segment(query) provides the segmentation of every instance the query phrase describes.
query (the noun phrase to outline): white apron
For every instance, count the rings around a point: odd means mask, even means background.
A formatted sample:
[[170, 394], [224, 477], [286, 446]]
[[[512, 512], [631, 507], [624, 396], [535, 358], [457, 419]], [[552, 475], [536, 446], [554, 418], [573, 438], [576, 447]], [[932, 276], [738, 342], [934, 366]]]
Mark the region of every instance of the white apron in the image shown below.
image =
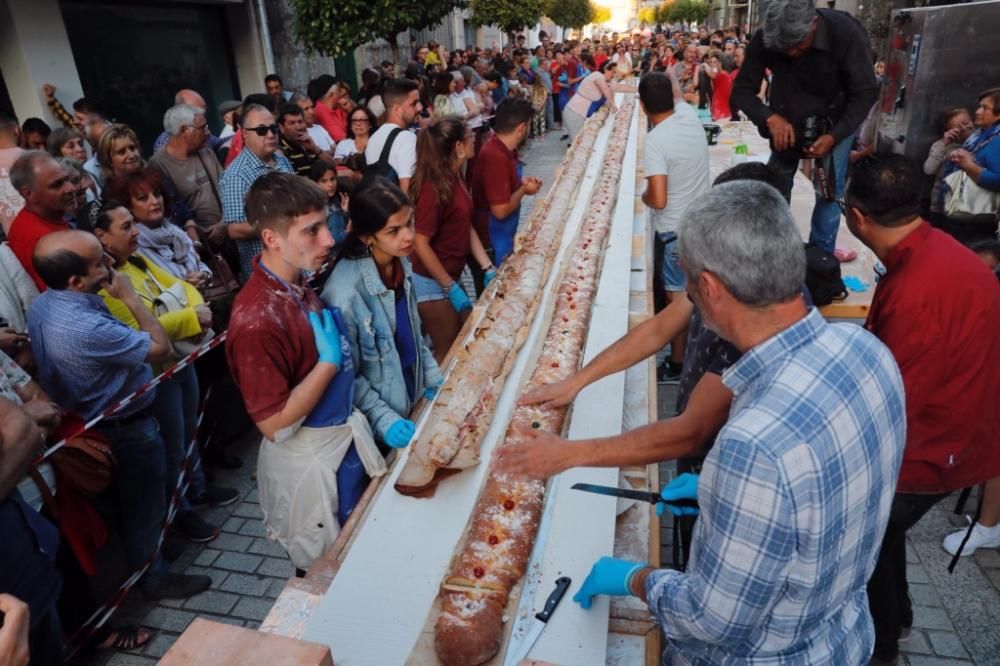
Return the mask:
[[264, 438], [261, 444], [257, 471], [260, 502], [268, 537], [277, 540], [286, 550], [297, 568], [306, 569], [332, 546], [341, 530], [337, 517], [338, 495], [336, 472], [353, 441], [367, 474], [372, 477], [383, 475], [387, 470], [384, 458], [377, 449], [369, 423], [362, 413], [355, 409], [344, 425], [318, 428], [302, 427], [279, 443]]

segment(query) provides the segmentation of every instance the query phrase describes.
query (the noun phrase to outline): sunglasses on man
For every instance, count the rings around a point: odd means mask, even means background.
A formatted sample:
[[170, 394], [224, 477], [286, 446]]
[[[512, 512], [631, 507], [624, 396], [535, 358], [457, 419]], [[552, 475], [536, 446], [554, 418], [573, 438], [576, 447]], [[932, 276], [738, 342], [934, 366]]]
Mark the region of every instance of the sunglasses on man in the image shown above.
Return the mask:
[[244, 128], [248, 131], [253, 132], [260, 137], [266, 137], [268, 133], [273, 133], [276, 137], [279, 132], [279, 126], [275, 123], [270, 125], [262, 125], [250, 128]]

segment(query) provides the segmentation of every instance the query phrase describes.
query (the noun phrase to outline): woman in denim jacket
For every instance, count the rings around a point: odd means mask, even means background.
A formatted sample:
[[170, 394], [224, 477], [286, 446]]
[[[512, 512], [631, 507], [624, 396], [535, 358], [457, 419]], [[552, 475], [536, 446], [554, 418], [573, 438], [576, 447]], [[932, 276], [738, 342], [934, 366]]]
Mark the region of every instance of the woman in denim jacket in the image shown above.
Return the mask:
[[327, 305], [339, 307], [343, 314], [356, 367], [355, 406], [366, 415], [377, 439], [394, 448], [407, 446], [413, 434], [415, 425], [407, 418], [419, 396], [433, 397], [443, 378], [431, 352], [423, 341], [408, 257], [414, 249], [413, 206], [403, 192], [387, 180], [378, 178], [355, 193], [351, 201], [352, 227], [339, 260], [320, 297]]

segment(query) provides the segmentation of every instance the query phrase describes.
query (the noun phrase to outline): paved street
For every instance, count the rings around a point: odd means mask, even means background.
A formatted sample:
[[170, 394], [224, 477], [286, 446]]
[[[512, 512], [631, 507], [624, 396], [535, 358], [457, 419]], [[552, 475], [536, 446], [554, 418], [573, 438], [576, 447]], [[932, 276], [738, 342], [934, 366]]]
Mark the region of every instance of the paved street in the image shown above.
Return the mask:
[[[149, 644], [134, 653], [105, 653], [91, 663], [111, 666], [153, 664], [196, 616], [256, 629], [294, 569], [280, 545], [265, 538], [252, 472], [255, 468], [259, 438], [253, 434], [231, 449], [245, 460], [243, 469], [219, 474], [217, 484], [240, 488], [243, 500], [231, 506], [204, 511], [205, 519], [222, 526], [223, 534], [205, 546], [188, 545], [184, 554], [172, 566], [173, 570], [212, 576], [212, 589], [186, 601], [144, 602], [137, 597], [130, 598], [113, 620], [117, 623], [140, 623], [156, 632]], [[963, 559], [952, 576], [947, 573], [948, 556], [940, 547], [941, 538], [964, 520], [951, 514], [955, 499], [948, 499], [932, 511], [913, 529], [908, 550], [911, 591], [915, 605], [915, 625], [911, 640], [904, 644], [904, 659], [914, 666], [942, 666], [950, 664], [1000, 664], [1000, 551], [982, 551]], [[528, 174], [542, 177], [548, 185], [564, 154], [565, 142], [558, 142], [559, 132], [550, 132], [544, 141], [532, 141], [523, 156]], [[674, 413], [676, 385], [660, 385], [658, 414], [665, 419]], [[671, 532], [667, 518], [663, 525], [663, 562], [669, 563]], [[523, 207], [525, 220], [534, 203], [527, 196]], [[673, 464], [664, 464], [663, 471], [669, 471]]]

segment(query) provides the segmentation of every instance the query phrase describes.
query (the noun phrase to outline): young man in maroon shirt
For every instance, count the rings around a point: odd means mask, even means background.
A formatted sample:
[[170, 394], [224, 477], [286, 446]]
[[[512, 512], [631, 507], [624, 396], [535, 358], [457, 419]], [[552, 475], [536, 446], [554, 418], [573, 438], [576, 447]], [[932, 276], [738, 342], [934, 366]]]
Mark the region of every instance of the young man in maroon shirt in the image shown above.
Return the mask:
[[13, 252], [31, 277], [39, 291], [46, 291], [46, 286], [33, 267], [32, 258], [37, 242], [44, 236], [55, 231], [71, 229], [64, 219], [65, 208], [73, 201], [75, 187], [69, 180], [65, 170], [49, 154], [42, 151], [28, 151], [20, 156], [12, 166], [10, 172], [11, 184], [25, 200], [24, 208], [13, 219], [8, 234], [8, 241]]
[[543, 181], [535, 177], [521, 177], [521, 169], [518, 159], [517, 150], [527, 139], [533, 112], [532, 105], [527, 99], [507, 98], [496, 109], [494, 124], [495, 134], [483, 146], [476, 158], [472, 187], [473, 202], [475, 207], [475, 227], [485, 247], [492, 248], [494, 255], [494, 264], [499, 265], [513, 249], [513, 243], [519, 222], [521, 201], [524, 196], [537, 194]]
[[877, 636], [872, 664], [893, 663], [898, 653], [897, 640], [908, 632], [913, 620], [906, 582], [905, 534], [921, 517], [950, 492], [984, 482], [1000, 474], [1000, 362], [1000, 345], [995, 344], [1000, 325], [1000, 286], [992, 273], [971, 251], [920, 218], [918, 210], [924, 174], [910, 159], [897, 155], [877, 155], [855, 163], [843, 204], [849, 230], [874, 252], [888, 270], [876, 287], [866, 325], [892, 351], [902, 374], [906, 393], [907, 431], [906, 446], [888, 526], [868, 591]]
[[326, 223], [326, 196], [316, 183], [291, 174], [274, 171], [258, 178], [246, 197], [247, 218], [259, 232], [264, 251], [253, 260], [250, 278], [235, 300], [227, 334], [226, 355], [250, 416], [263, 436], [257, 470], [260, 500], [268, 533], [285, 547], [298, 570], [306, 569], [331, 546], [368, 480], [364, 473], [375, 459], [383, 464], [365, 418], [353, 408], [354, 369], [348, 340], [339, 332], [347, 329], [338, 310], [326, 308], [304, 281], [303, 270], [318, 271], [329, 257], [334, 242]]

